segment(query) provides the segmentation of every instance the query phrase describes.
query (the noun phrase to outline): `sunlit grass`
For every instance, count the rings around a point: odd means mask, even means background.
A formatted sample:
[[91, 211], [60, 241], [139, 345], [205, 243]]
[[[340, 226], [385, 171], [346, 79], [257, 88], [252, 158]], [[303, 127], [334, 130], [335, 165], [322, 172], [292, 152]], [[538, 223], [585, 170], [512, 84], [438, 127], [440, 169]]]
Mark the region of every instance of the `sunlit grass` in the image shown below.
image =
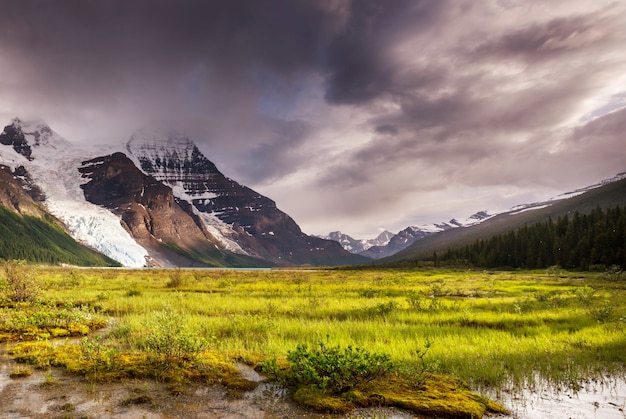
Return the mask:
[[[300, 344], [314, 345], [323, 340], [333, 345], [364, 347], [375, 353], [385, 353], [404, 370], [417, 369], [424, 361], [433, 372], [459, 377], [477, 389], [527, 383], [538, 378], [562, 385], [575, 386], [582, 380], [607, 374], [622, 375], [626, 359], [626, 283], [600, 281], [595, 274], [562, 273], [559, 277], [541, 272], [396, 271], [339, 270], [294, 271], [149, 270], [37, 268], [36, 273], [45, 283], [40, 299], [55, 310], [70, 309], [85, 314], [85, 319], [105, 318], [109, 324], [103, 342], [119, 351], [141, 351], [155, 313], [168, 311], [179, 315], [187, 333], [207, 341], [209, 351], [256, 364], [271, 358], [282, 359]], [[6, 305], [0, 310], [0, 335], [18, 319], [15, 309]], [[426, 346], [429, 350], [423, 360], [415, 355]], [[20, 339], [19, 335], [12, 334], [11, 340]]]

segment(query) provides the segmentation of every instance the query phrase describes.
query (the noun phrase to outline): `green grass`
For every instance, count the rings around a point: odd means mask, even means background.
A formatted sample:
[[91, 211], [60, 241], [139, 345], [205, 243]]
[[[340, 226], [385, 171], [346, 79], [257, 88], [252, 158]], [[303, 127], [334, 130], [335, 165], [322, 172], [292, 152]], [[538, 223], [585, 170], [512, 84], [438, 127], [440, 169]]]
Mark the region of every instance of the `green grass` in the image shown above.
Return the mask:
[[[89, 325], [89, 321], [108, 319], [109, 327], [98, 344], [116, 353], [113, 364], [133, 376], [125, 362], [133, 358], [138, 371], [149, 369], [147, 362], [180, 360], [176, 366], [186, 372], [182, 376], [196, 377], [188, 370], [200, 360], [206, 372], [207, 356], [222, 365], [216, 370], [228, 376], [227, 362], [243, 361], [257, 367], [270, 358], [284, 364], [288, 353], [301, 345], [314, 346], [322, 341], [332, 346], [365, 348], [375, 354], [387, 354], [403, 377], [426, 370], [434, 377], [456, 377], [474, 390], [528, 383], [538, 379], [575, 388], [582, 380], [601, 377], [605, 374], [624, 375], [626, 358], [626, 283], [601, 280], [598, 274], [562, 273], [558, 276], [541, 272], [393, 271], [343, 270], [293, 271], [144, 270], [33, 268], [44, 283], [39, 303], [19, 306], [4, 302], [0, 311], [0, 334], [11, 340], [27, 339], [15, 331], [24, 314], [36, 310], [49, 313], [40, 324], [28, 324], [47, 333], [71, 312], [76, 324]], [[176, 347], [191, 356], [161, 354], [151, 336], [170, 326], [158, 319], [176, 317]], [[397, 393], [395, 405], [424, 405], [416, 395], [401, 399]], [[302, 397], [310, 401], [311, 394], [303, 390]], [[171, 284], [172, 274], [177, 276], [176, 287]], [[364, 392], [349, 397], [358, 401]], [[460, 399], [467, 400], [479, 397], [463, 395]], [[393, 400], [395, 396], [386, 393], [385, 400]], [[406, 385], [396, 381], [398, 388]]]

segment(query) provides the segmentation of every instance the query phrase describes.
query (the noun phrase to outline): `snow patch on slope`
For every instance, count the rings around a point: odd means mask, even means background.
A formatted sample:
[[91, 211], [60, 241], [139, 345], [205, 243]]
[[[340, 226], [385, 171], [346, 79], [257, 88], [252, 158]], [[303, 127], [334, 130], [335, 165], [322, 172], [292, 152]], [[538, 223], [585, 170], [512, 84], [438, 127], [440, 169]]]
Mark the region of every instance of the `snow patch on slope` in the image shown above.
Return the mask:
[[209, 233], [217, 240], [223, 248], [234, 253], [245, 255], [249, 255], [245, 250], [241, 248], [239, 244], [233, 240], [227, 238], [235, 233], [230, 226], [219, 219], [215, 214], [198, 211], [194, 206], [194, 213], [198, 215]]

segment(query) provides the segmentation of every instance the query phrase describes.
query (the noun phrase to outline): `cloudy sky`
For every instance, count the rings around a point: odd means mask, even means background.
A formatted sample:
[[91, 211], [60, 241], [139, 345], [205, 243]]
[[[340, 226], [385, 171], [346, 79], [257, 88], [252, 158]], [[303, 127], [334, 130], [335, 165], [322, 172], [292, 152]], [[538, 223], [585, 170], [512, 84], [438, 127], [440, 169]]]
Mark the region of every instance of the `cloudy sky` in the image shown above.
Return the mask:
[[124, 141], [139, 127], [157, 123], [185, 131], [226, 175], [274, 199], [307, 233], [322, 234], [338, 229], [359, 238], [372, 237], [383, 228], [396, 232], [406, 226], [466, 217], [479, 210], [501, 210], [522, 203], [543, 199], [626, 171], [626, 2], [597, 0], [228, 0], [0, 0], [0, 124], [7, 124], [14, 117], [43, 119], [64, 138], [76, 143]]

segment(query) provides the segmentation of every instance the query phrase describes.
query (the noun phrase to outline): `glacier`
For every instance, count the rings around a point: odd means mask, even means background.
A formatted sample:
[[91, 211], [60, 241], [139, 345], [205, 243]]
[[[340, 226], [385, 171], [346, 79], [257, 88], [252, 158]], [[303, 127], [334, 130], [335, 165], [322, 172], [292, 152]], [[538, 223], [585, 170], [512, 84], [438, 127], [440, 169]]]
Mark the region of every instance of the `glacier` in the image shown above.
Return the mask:
[[118, 217], [106, 209], [87, 202], [80, 186], [84, 181], [77, 169], [82, 161], [93, 158], [93, 150], [76, 146], [53, 131], [42, 121], [23, 121], [16, 118], [11, 123], [21, 130], [32, 149], [32, 161], [9, 148], [0, 146], [0, 162], [14, 169], [19, 166], [24, 166], [34, 181], [42, 190], [46, 197], [44, 203], [50, 213], [62, 221], [74, 239], [97, 250], [127, 267], [142, 267], [146, 265], [147, 251], [137, 243], [122, 226]]

